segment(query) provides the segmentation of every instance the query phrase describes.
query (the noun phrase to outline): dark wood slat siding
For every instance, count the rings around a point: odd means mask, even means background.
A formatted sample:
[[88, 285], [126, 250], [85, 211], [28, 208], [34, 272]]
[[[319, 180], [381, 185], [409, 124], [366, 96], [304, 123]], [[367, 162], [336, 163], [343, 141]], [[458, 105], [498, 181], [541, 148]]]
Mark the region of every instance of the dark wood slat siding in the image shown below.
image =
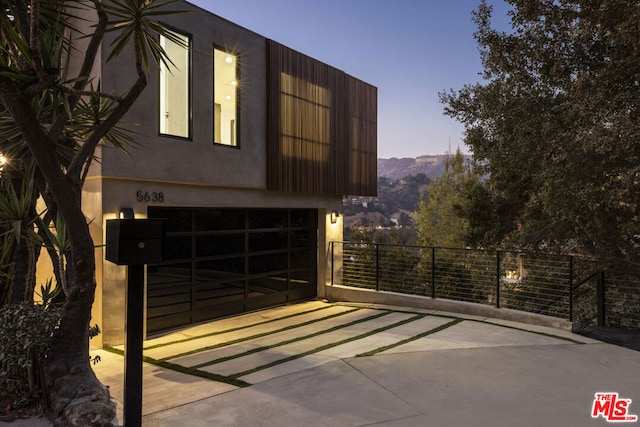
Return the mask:
[[347, 125], [348, 131], [347, 148], [348, 152], [346, 153], [348, 169], [347, 190], [344, 194], [349, 195], [376, 196], [377, 192], [377, 89], [373, 86], [348, 76], [346, 80], [348, 105], [347, 112], [349, 121]]
[[273, 41], [267, 40], [268, 117], [267, 134], [268, 151], [267, 158], [267, 185], [270, 190], [319, 194], [376, 196], [377, 192], [377, 89], [334, 68]]

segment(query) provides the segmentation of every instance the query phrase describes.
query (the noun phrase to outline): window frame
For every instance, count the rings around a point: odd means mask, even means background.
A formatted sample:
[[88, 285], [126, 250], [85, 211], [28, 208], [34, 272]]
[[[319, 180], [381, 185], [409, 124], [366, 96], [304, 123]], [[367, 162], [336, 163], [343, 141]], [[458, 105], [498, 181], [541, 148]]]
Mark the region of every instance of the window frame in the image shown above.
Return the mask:
[[[212, 106], [212, 129], [211, 140], [213, 145], [217, 147], [226, 147], [236, 149], [241, 149], [241, 83], [242, 77], [241, 56], [239, 52], [214, 43], [212, 46]], [[235, 87], [235, 145], [215, 141], [216, 129], [215, 110], [216, 100], [216, 78], [215, 55], [216, 50], [235, 57], [235, 76], [237, 83]]]
[[[163, 64], [159, 64], [158, 69], [157, 100], [157, 107], [156, 116], [158, 120], [158, 135], [164, 137], [191, 141], [193, 138], [193, 34], [181, 30], [172, 26], [164, 24], [168, 31], [172, 32], [180, 36], [187, 38], [188, 42], [187, 51], [187, 64], [188, 68], [187, 85], [187, 108], [188, 112], [187, 116], [187, 136], [177, 135], [169, 133], [165, 133], [161, 131], [161, 104], [162, 80], [161, 76]], [[160, 35], [158, 43], [161, 43], [162, 35]]]

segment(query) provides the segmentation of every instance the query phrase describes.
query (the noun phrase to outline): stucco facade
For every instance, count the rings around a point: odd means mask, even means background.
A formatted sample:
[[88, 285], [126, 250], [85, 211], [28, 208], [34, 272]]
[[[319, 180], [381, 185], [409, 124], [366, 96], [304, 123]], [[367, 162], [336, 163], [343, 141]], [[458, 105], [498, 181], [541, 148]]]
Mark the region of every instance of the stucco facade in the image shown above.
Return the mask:
[[[342, 194], [304, 191], [280, 191], [269, 185], [270, 167], [267, 160], [270, 148], [268, 139], [270, 91], [271, 81], [266, 77], [269, 64], [268, 39], [185, 2], [180, 2], [170, 7], [190, 10], [186, 13], [163, 16], [163, 22], [171, 28], [189, 36], [192, 44], [190, 51], [190, 136], [186, 138], [164, 135], [159, 132], [159, 70], [150, 70], [149, 85], [122, 122], [132, 124], [137, 145], [128, 148], [129, 154], [112, 147], [101, 148], [97, 154], [100, 161], [94, 163], [83, 190], [83, 205], [97, 249], [97, 289], [92, 322], [99, 325], [102, 332], [91, 344], [97, 346], [122, 344], [124, 336], [126, 268], [105, 260], [103, 247], [106, 221], [117, 217], [122, 208], [132, 208], [136, 218], [146, 218], [151, 209], [162, 213], [164, 208], [201, 208], [222, 209], [230, 215], [247, 208], [250, 213], [257, 209], [304, 210], [315, 213], [317, 228], [315, 277], [316, 295], [323, 296], [323, 287], [327, 281], [328, 243], [342, 238], [342, 222], [330, 223], [330, 212], [341, 210]], [[215, 127], [212, 120], [215, 115], [213, 47], [233, 52], [238, 60], [238, 102], [236, 112], [237, 146], [214, 143]], [[121, 93], [135, 80], [131, 55], [123, 55], [108, 62], [102, 61], [96, 68], [104, 92]], [[105, 40], [101, 57], [107, 58], [110, 40]], [[195, 266], [205, 258], [196, 258], [195, 250], [190, 262]], [[246, 250], [247, 264], [257, 254]], [[174, 239], [182, 238], [179, 231]], [[194, 231], [194, 241], [199, 235]]]

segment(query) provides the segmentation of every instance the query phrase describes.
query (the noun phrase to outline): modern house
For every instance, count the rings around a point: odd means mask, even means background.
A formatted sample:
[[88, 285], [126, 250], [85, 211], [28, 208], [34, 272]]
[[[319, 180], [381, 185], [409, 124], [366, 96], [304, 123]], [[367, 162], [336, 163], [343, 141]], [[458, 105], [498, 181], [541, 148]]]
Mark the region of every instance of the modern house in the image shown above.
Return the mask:
[[[326, 283], [329, 241], [342, 239], [342, 223], [338, 213], [344, 195], [375, 196], [377, 180], [377, 89], [337, 69], [244, 28], [184, 1], [169, 6], [190, 11], [162, 17], [175, 36], [159, 40], [176, 67], [152, 70], [148, 87], [123, 121], [135, 124], [137, 145], [128, 154], [112, 147], [99, 150], [100, 163], [95, 163], [83, 190], [83, 206], [97, 246], [104, 242], [105, 222], [122, 214], [142, 218], [167, 218], [167, 259], [161, 264], [147, 266], [145, 275], [147, 335], [242, 312], [323, 295]], [[119, 345], [124, 339], [126, 268], [105, 260], [103, 248], [97, 247], [97, 290], [92, 322], [103, 330], [92, 345]], [[131, 65], [132, 58], [124, 55], [96, 66], [103, 91], [120, 93], [135, 79]], [[110, 39], [103, 43], [102, 59], [108, 56]]]

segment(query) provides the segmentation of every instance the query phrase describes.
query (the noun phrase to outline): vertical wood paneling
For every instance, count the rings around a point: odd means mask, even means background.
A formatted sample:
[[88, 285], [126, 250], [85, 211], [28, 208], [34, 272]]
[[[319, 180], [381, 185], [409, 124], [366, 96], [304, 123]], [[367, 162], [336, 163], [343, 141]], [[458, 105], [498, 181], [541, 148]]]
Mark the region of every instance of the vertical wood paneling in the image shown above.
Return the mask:
[[376, 88], [356, 79], [348, 77], [347, 82], [348, 106], [348, 137], [346, 158], [348, 165], [347, 190], [345, 194], [375, 196], [377, 187], [377, 92]]
[[375, 195], [377, 183], [377, 89], [321, 62], [272, 41], [267, 40], [268, 68], [267, 72], [268, 86], [267, 102], [268, 125], [267, 129], [268, 155], [267, 181], [269, 189], [277, 191], [343, 195]]

